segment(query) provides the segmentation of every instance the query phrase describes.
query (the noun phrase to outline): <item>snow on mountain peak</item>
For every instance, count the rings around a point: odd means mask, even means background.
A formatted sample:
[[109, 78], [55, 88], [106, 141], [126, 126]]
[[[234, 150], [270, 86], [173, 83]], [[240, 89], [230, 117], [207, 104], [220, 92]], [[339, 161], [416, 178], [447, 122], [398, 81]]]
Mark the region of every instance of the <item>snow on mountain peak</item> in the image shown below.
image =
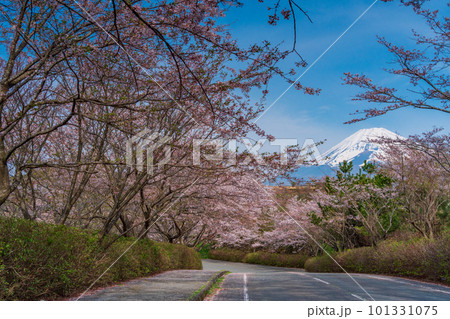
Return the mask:
[[367, 129], [362, 129], [353, 134], [342, 141], [323, 154], [322, 157], [321, 164], [335, 167], [345, 160], [354, 162], [355, 167], [362, 164], [366, 160], [370, 160], [382, 152], [379, 145], [370, 141], [370, 140], [382, 138], [388, 138], [393, 139], [402, 138], [401, 136], [384, 128], [371, 128]]

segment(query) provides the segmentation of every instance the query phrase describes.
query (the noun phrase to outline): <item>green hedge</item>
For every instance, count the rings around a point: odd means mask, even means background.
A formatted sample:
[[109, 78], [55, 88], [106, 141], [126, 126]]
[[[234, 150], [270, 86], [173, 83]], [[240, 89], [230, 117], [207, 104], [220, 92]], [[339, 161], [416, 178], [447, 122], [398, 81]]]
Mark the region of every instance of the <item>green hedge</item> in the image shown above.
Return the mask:
[[308, 256], [297, 254], [280, 254], [264, 252], [255, 252], [253, 253], [248, 253], [242, 261], [246, 263], [257, 264], [272, 266], [283, 267], [299, 268], [303, 268], [305, 263], [308, 258]]
[[[95, 281], [135, 240], [135, 238], [120, 238], [105, 252], [99, 244], [98, 235], [93, 232], [70, 227], [40, 223], [18, 219], [0, 218], [0, 300], [21, 300], [60, 299], [82, 292]], [[115, 263], [97, 283], [96, 286], [103, 286], [118, 282], [146, 276], [173, 269], [201, 269], [202, 265], [198, 254], [193, 249], [180, 245], [175, 245], [164, 243], [157, 243], [147, 239], [142, 239], [137, 242], [127, 253]]]
[[[450, 283], [450, 257], [449, 253], [450, 243], [450, 234], [448, 233], [438, 239], [428, 240], [423, 238], [405, 241], [388, 241], [382, 242], [376, 247], [364, 247], [355, 249], [351, 249], [340, 253], [334, 254], [333, 257], [346, 271], [351, 272], [369, 273], [393, 275], [415, 278], [447, 283]], [[306, 261], [305, 266], [306, 270], [312, 272], [340, 272], [342, 271], [332, 259], [325, 255], [324, 256], [311, 258]]]
[[245, 257], [247, 253], [246, 252], [235, 249], [223, 248], [219, 249], [213, 249], [209, 250], [209, 258], [212, 259], [227, 261], [238, 262], [242, 262]]
[[224, 248], [222, 249], [214, 249], [209, 251], [209, 258], [219, 260], [247, 263], [281, 267], [302, 268], [304, 267], [304, 264], [308, 257], [303, 255], [297, 254], [281, 254], [266, 252], [261, 252], [263, 251], [249, 253], [234, 249]]

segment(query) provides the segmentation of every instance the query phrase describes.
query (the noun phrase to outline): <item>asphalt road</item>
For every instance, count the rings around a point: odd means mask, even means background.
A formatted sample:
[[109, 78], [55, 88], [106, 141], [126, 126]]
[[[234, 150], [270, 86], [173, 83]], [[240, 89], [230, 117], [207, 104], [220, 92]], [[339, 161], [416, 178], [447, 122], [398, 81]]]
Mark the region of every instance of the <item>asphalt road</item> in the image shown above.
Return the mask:
[[183, 301], [188, 299], [192, 294], [203, 286], [216, 272], [212, 271], [192, 270], [175, 270], [162, 273], [151, 277], [133, 280], [109, 287], [92, 291], [80, 298], [76, 297], [72, 300], [91, 301]]
[[233, 272], [226, 276], [221, 288], [211, 300], [245, 301], [249, 300], [254, 301], [346, 301], [365, 300], [388, 301], [450, 301], [450, 288], [444, 286], [406, 279], [386, 276], [363, 274], [327, 273], [309, 273], [299, 269], [273, 267], [240, 263], [227, 262], [214, 260], [203, 260], [204, 270], [209, 271], [227, 270]]

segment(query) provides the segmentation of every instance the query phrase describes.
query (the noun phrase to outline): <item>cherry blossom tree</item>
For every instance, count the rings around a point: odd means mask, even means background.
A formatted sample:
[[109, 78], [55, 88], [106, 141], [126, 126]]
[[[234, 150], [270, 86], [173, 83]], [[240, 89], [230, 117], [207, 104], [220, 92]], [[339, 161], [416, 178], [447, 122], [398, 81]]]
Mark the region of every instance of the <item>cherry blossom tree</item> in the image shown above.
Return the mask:
[[448, 219], [448, 207], [450, 191], [449, 187], [450, 183], [450, 175], [440, 160], [444, 154], [448, 158], [448, 145], [442, 144], [441, 141], [448, 141], [448, 136], [439, 137], [429, 133], [425, 133], [422, 137], [414, 136], [410, 139], [401, 141], [385, 141], [386, 153], [380, 157], [383, 171], [390, 176], [396, 181], [396, 186], [399, 197], [407, 212], [405, 217], [407, 222], [421, 235], [425, 237], [432, 238], [438, 234], [446, 223]]
[[432, 130], [424, 133], [420, 135], [411, 135], [408, 139], [391, 141], [381, 141], [389, 145], [396, 144], [411, 150], [419, 151], [423, 153], [429, 157], [434, 161], [448, 174], [450, 173], [450, 134], [442, 134], [443, 129], [438, 129], [436, 128]]
[[[76, 1], [5, 1], [0, 8], [2, 45], [7, 53], [0, 61], [1, 78], [0, 89], [0, 203], [4, 203], [22, 179], [19, 175], [25, 170], [61, 165], [46, 153], [37, 163], [29, 151], [32, 144], [47, 143], [50, 136], [66, 127], [72, 128], [88, 120], [103, 124], [109, 136], [119, 135], [129, 137], [142, 129], [152, 119], [162, 124], [164, 116], [172, 116], [159, 129], [163, 131], [188, 130], [201, 131], [201, 136], [231, 137], [244, 136], [251, 131], [264, 136], [265, 132], [250, 122], [264, 109], [261, 103], [250, 104], [249, 93], [252, 89], [260, 89], [264, 98], [270, 80], [275, 74], [290, 81], [288, 73], [278, 68], [277, 63], [285, 58], [289, 52], [267, 42], [242, 48], [232, 39], [225, 26], [217, 23], [217, 19], [225, 15], [229, 8], [238, 5], [238, 1], [159, 1], [150, 3], [143, 1], [112, 1], [108, 2]], [[72, 162], [65, 162], [62, 167], [77, 166], [84, 172], [71, 175], [72, 181], [82, 178], [78, 185], [73, 184], [62, 215], [62, 221], [97, 165], [101, 162], [111, 165], [106, 156], [96, 160], [101, 152], [94, 152], [93, 158], [72, 158]], [[306, 93], [315, 94], [314, 90], [304, 87], [297, 87]]]
[[448, 88], [450, 78], [448, 74], [450, 47], [449, 39], [450, 25], [444, 12], [428, 9], [423, 1], [417, 1], [401, 0], [403, 5], [411, 7], [415, 14], [423, 18], [428, 26], [427, 32], [420, 33], [413, 30], [416, 47], [412, 49], [391, 43], [383, 37], [378, 37], [378, 42], [388, 50], [393, 57], [395, 67], [386, 70], [391, 76], [400, 76], [408, 80], [409, 84], [408, 92], [404, 93], [393, 87], [378, 85], [365, 75], [346, 73], [344, 80], [346, 84], [355, 85], [365, 90], [356, 96], [354, 100], [378, 104], [382, 107], [365, 108], [356, 112], [356, 116], [365, 115], [362, 117], [358, 117], [346, 123], [352, 123], [385, 114], [390, 111], [402, 108], [414, 108], [442, 112], [444, 116], [450, 112], [449, 108], [450, 92]]
[[397, 194], [391, 179], [385, 175], [377, 172], [375, 164], [365, 162], [357, 175], [352, 173], [352, 163], [344, 161], [340, 166], [336, 177], [327, 177], [322, 188], [313, 193], [308, 214], [313, 224], [321, 228], [323, 241], [335, 250], [339, 251], [344, 249], [357, 247], [367, 244], [375, 246], [378, 241], [386, 238], [387, 234], [398, 228], [399, 208]]
[[265, 215], [264, 223], [260, 222], [261, 235], [253, 245], [252, 248], [281, 253], [290, 253], [307, 252], [309, 248], [309, 238], [305, 231], [312, 232], [312, 225], [309, 220], [309, 218], [304, 209], [308, 202], [293, 196], [288, 199], [283, 206], [278, 206], [281, 204], [279, 199], [272, 209], [266, 209]]
[[[260, 91], [263, 99], [267, 94], [269, 82], [276, 75], [291, 83], [292, 70], [285, 71], [277, 66], [293, 50], [281, 51], [277, 46], [267, 42], [252, 44], [246, 48], [239, 46], [229, 33], [226, 26], [216, 22], [232, 8], [241, 4], [237, 1], [158, 1], [154, 2], [114, 0], [106, 2], [78, 1], [35, 1], [3, 1], [0, 7], [1, 45], [6, 53], [0, 59], [0, 202], [2, 213], [56, 223], [101, 229], [103, 237], [112, 233], [125, 236], [146, 234], [147, 230], [165, 210], [169, 213], [157, 223], [158, 235], [173, 241], [173, 229], [180, 229], [177, 240], [193, 243], [218, 232], [214, 225], [222, 225], [222, 234], [239, 233], [246, 218], [236, 219], [238, 212], [245, 210], [256, 215], [263, 201], [254, 197], [259, 193], [248, 179], [245, 188], [243, 183], [230, 183], [251, 174], [260, 184], [262, 179], [272, 179], [292, 168], [298, 149], [289, 149], [290, 165], [282, 164], [277, 154], [265, 156], [266, 166], [260, 167], [255, 159], [241, 166], [249, 155], [246, 151], [238, 155], [236, 165], [212, 164], [195, 167], [187, 161], [192, 155], [192, 143], [195, 139], [240, 138], [252, 133], [262, 137], [272, 137], [251, 122], [264, 110], [262, 102], [252, 103], [249, 96], [252, 90]], [[126, 165], [125, 157], [127, 140], [144, 129], [169, 137], [173, 161], [153, 174], [138, 171]], [[302, 10], [294, 1], [288, 1], [283, 17], [294, 19], [294, 31], [298, 20], [295, 13]], [[255, 210], [248, 204], [230, 205], [232, 194], [236, 196], [241, 192], [252, 200]], [[299, 84], [296, 88], [307, 94], [317, 94], [317, 90]], [[156, 162], [165, 155], [160, 149], [153, 155]], [[231, 231], [233, 222], [226, 219], [241, 221], [240, 226]], [[182, 228], [179, 223], [181, 216], [187, 219]], [[217, 218], [221, 214], [230, 218]]]

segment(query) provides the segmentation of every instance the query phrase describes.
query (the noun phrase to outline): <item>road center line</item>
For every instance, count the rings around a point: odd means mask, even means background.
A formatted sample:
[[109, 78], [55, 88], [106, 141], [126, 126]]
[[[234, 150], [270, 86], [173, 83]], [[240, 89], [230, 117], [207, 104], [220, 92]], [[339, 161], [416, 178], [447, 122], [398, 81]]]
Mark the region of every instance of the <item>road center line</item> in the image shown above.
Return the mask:
[[355, 294], [351, 294], [352, 296], [362, 301], [367, 301], [365, 299]]
[[329, 283], [325, 281], [318, 278], [313, 277], [313, 279], [326, 284], [328, 285]]
[[249, 301], [248, 291], [247, 284], [247, 276], [245, 273], [243, 277], [244, 281], [244, 288], [243, 286], [244, 292], [244, 301]]

